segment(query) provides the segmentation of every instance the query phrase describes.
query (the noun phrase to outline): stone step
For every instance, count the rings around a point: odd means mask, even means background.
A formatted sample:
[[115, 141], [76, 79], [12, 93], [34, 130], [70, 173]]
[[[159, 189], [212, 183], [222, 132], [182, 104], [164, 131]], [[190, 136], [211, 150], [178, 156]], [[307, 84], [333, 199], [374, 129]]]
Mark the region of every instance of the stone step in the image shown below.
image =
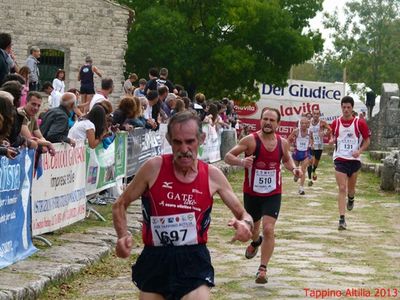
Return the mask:
[[369, 151], [369, 154], [371, 158], [375, 160], [382, 161], [385, 157], [391, 153], [391, 151]]
[[361, 165], [361, 169], [362, 171], [374, 173], [376, 176], [380, 177], [382, 172], [383, 167], [383, 163], [376, 163], [366, 162], [362, 162]]

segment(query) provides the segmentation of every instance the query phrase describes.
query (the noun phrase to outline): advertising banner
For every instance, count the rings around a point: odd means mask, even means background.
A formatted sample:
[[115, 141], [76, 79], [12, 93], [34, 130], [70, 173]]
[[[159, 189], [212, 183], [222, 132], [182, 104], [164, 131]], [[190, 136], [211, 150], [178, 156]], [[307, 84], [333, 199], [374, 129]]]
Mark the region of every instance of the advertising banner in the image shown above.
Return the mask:
[[85, 218], [86, 208], [85, 179], [85, 146], [83, 141], [77, 141], [76, 146], [72, 147], [68, 144], [54, 144], [56, 153], [53, 157], [49, 153], [41, 154], [41, 172], [37, 171], [32, 187], [32, 232], [34, 236], [53, 231], [78, 221]]
[[86, 195], [93, 194], [114, 186], [117, 178], [121, 178], [126, 176], [126, 166], [127, 136], [127, 132], [119, 132], [112, 143], [111, 143], [106, 150], [101, 143], [94, 150], [87, 146], [86, 149]]
[[135, 175], [137, 171], [140, 167], [146, 160], [150, 158], [161, 154], [161, 141], [160, 134], [151, 130], [142, 128], [137, 128], [128, 134], [127, 161], [127, 165], [126, 176], [129, 177]]
[[[310, 113], [315, 109], [319, 109], [321, 113], [321, 119], [326, 121], [330, 124], [335, 119], [341, 115], [341, 109], [340, 102], [344, 94], [344, 83], [314, 82], [310, 81], [288, 80], [288, 84], [285, 88], [267, 84], [260, 84], [260, 99], [256, 102], [243, 105], [236, 103], [235, 108], [242, 125], [247, 125], [252, 132], [260, 129], [260, 120], [261, 112], [264, 107], [269, 107], [278, 109], [281, 115], [281, 122], [277, 132], [286, 137], [297, 127], [297, 123], [302, 114]], [[361, 102], [356, 102], [354, 110], [359, 111], [366, 106]]]
[[30, 194], [32, 183], [32, 179], [34, 159], [34, 150], [30, 149], [23, 149], [19, 155], [14, 159], [9, 159], [3, 156], [0, 159], [0, 269], [12, 264], [17, 261], [22, 260], [36, 252], [36, 248], [32, 244], [30, 227], [31, 223], [31, 211]]

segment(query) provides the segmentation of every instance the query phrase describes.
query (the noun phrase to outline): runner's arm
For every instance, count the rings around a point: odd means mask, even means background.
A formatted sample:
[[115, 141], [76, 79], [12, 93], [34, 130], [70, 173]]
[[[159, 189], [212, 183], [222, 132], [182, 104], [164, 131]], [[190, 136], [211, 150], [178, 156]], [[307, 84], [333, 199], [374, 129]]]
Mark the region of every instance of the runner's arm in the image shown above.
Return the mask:
[[239, 240], [243, 242], [248, 241], [251, 237], [254, 225], [252, 217], [246, 212], [241, 203], [232, 189], [230, 184], [222, 172], [222, 171], [215, 167], [209, 165], [210, 185], [210, 191], [212, 195], [218, 193], [222, 200], [225, 204], [232, 212], [235, 218], [228, 224], [236, 229], [234, 240]]
[[245, 167], [249, 167], [252, 165], [254, 157], [253, 156], [249, 156], [245, 158], [242, 159], [238, 157], [241, 153], [249, 153], [249, 145], [252, 141], [253, 138], [251, 136], [247, 136], [240, 140], [238, 144], [231, 149], [225, 156], [224, 160], [227, 164]]

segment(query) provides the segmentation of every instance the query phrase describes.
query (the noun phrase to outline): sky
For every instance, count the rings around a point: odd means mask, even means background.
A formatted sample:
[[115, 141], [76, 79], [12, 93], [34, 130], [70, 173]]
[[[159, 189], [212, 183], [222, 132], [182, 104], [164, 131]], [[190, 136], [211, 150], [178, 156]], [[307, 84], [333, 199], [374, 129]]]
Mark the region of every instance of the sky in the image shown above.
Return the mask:
[[323, 16], [323, 12], [328, 12], [333, 12], [337, 7], [339, 16], [339, 20], [344, 21], [344, 11], [343, 13], [344, 7], [346, 2], [349, 2], [349, 0], [324, 0], [323, 5], [323, 11], [318, 13], [317, 16], [310, 21], [310, 25], [311, 29], [319, 29], [322, 34], [322, 35], [325, 40], [325, 46], [324, 44], [325, 49], [331, 49], [333, 48], [331, 38], [330, 40], [329, 34], [329, 30], [324, 29], [322, 22]]

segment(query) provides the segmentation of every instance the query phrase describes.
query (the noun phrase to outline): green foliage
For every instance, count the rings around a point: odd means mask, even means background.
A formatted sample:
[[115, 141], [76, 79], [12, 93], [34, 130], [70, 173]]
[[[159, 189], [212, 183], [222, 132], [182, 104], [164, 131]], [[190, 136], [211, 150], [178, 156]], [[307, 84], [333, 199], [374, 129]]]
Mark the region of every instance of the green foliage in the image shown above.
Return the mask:
[[364, 0], [356, 1], [354, 0], [346, 4], [345, 14], [347, 19], [344, 24], [340, 24], [336, 13], [326, 15], [325, 25], [335, 31], [333, 35], [335, 51], [335, 55], [331, 55], [326, 60], [331, 62], [335, 61], [333, 65], [339, 65], [346, 66], [348, 71], [348, 78], [349, 82], [364, 82], [374, 90], [379, 91], [383, 82], [400, 82], [400, 70], [398, 66], [400, 63], [400, 18], [399, 14], [400, 4], [400, 0]]
[[135, 19], [128, 37], [128, 49], [126, 57], [127, 71], [133, 71], [145, 77], [150, 67], [168, 67], [171, 80], [184, 85], [191, 95], [196, 91], [204, 92], [207, 96], [216, 98], [226, 96], [238, 99], [249, 98], [254, 100], [259, 96], [258, 89], [254, 86], [254, 82], [266, 82], [279, 85], [285, 85], [291, 66], [305, 62], [322, 49], [321, 35], [317, 32], [304, 32], [303, 28], [307, 26], [309, 21], [321, 7], [322, 0], [176, 0], [152, 0], [148, 1], [132, 0], [120, 0], [119, 2], [135, 10]]

